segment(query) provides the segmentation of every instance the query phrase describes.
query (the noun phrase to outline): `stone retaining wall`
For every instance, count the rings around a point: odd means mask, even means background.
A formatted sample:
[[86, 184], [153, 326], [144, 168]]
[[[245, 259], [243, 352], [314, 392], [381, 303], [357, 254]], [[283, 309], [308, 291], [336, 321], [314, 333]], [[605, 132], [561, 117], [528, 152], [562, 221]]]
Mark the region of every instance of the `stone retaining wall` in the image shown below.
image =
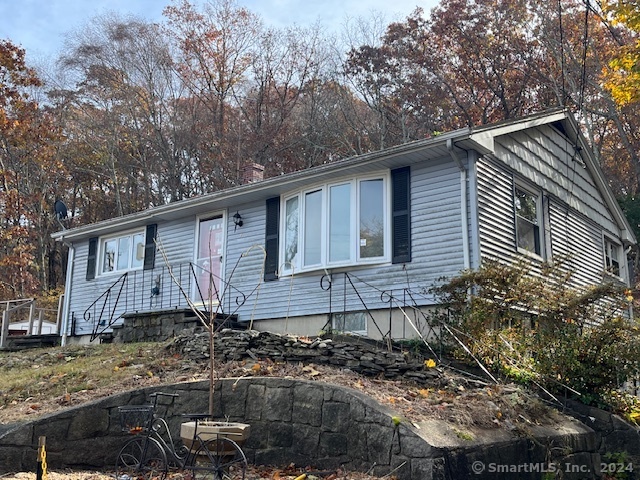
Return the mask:
[[112, 336], [114, 342], [126, 343], [135, 342], [161, 342], [167, 340], [183, 333], [188, 334], [202, 330], [202, 326], [198, 319], [190, 312], [171, 310], [172, 311], [130, 314], [125, 316], [122, 324], [114, 326]]
[[[547, 462], [552, 458], [576, 455], [594, 471], [600, 457], [593, 450], [594, 432], [575, 421], [554, 427], [560, 429], [522, 439], [505, 431], [490, 431], [485, 439], [468, 442], [459, 438], [457, 444], [438, 444], [437, 439], [443, 427], [437, 424], [419, 428], [405, 422], [395, 425], [391, 412], [360, 392], [338, 386], [313, 381], [260, 377], [222, 380], [216, 384], [216, 417], [251, 424], [251, 435], [243, 448], [250, 463], [280, 465], [295, 463], [328, 470], [339, 466], [354, 470], [370, 471], [382, 476], [392, 471], [400, 480], [457, 480], [463, 478], [493, 479], [497, 478], [540, 479], [540, 473], [522, 473], [515, 476], [503, 476], [492, 474], [473, 476], [473, 462], [480, 460], [517, 464], [524, 462]], [[9, 428], [0, 437], [1, 472], [24, 470], [35, 471], [38, 438], [44, 435], [47, 439], [48, 468], [113, 469], [118, 451], [128, 437], [120, 431], [117, 405], [146, 403], [149, 394], [159, 388], [147, 388], [139, 391], [124, 393]], [[162, 387], [161, 391], [179, 393], [179, 398], [162, 398], [160, 411], [169, 421], [171, 431], [177, 436], [183, 413], [200, 413], [208, 410], [208, 382], [195, 382]], [[567, 478], [597, 478], [593, 475], [584, 476]]]
[[[366, 396], [342, 387], [316, 382], [261, 377], [246, 379], [223, 379], [216, 384], [216, 417], [251, 424], [251, 435], [243, 448], [249, 462], [257, 464], [287, 465], [291, 462], [328, 468], [334, 468], [343, 465], [350, 469], [367, 470], [371, 468], [380, 473], [386, 473], [403, 462], [401, 478], [430, 478], [422, 474], [430, 470], [437, 452], [406, 425], [394, 425], [390, 413]], [[35, 472], [38, 437], [45, 435], [47, 440], [47, 457], [49, 468], [99, 469], [113, 468], [118, 451], [128, 436], [120, 431], [117, 405], [144, 404], [150, 392], [158, 389], [147, 388], [136, 392], [124, 393], [11, 428], [0, 437], [0, 468], [1, 472], [27, 470]], [[195, 382], [163, 387], [162, 391], [179, 393], [179, 398], [161, 397], [160, 412], [167, 418], [174, 435], [178, 434], [183, 413], [202, 413], [208, 410], [208, 382]]]
[[634, 476], [628, 475], [627, 478], [640, 478], [640, 427], [629, 424], [617, 415], [574, 401], [568, 401], [566, 413], [573, 416], [596, 431], [596, 449], [601, 455], [605, 463], [617, 462], [622, 464], [635, 466], [634, 471]]

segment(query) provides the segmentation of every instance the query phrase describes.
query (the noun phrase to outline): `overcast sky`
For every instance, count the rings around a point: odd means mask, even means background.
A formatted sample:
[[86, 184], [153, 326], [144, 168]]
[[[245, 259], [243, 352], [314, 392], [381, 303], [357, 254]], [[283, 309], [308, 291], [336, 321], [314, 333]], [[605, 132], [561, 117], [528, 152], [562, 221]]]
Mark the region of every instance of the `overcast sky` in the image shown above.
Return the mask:
[[[25, 49], [28, 61], [56, 55], [61, 49], [65, 34], [75, 30], [97, 15], [112, 12], [117, 12], [123, 15], [132, 14], [153, 21], [161, 21], [163, 8], [172, 0], [0, 0], [0, 39], [8, 39]], [[261, 17], [266, 24], [277, 27], [297, 25], [306, 26], [318, 21], [330, 31], [338, 33], [347, 18], [368, 17], [372, 11], [382, 13], [388, 21], [403, 19], [419, 5], [428, 13], [438, 2], [437, 0], [237, 0], [239, 5], [244, 6]], [[192, 3], [201, 4], [207, 0], [192, 0]]]

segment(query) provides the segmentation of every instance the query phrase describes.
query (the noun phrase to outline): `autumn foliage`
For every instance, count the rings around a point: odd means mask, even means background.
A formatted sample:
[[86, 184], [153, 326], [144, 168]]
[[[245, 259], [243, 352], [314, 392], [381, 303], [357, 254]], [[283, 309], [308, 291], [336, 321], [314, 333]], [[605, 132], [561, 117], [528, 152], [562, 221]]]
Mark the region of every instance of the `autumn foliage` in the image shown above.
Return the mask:
[[49, 233], [53, 231], [48, 220], [58, 179], [65, 167], [56, 159], [56, 149], [60, 136], [52, 118], [40, 109], [38, 104], [29, 97], [29, 89], [40, 86], [40, 81], [33, 70], [27, 67], [24, 61], [24, 52], [7, 41], [0, 41], [0, 50], [0, 299], [22, 298], [35, 295], [47, 282], [48, 255], [51, 251]]
[[328, 36], [325, 26], [270, 28], [256, 14], [230, 0], [213, 0], [199, 4], [178, 0], [166, 4], [163, 22], [151, 23], [143, 19], [113, 15], [98, 16], [68, 36], [63, 53], [47, 70], [46, 83], [25, 63], [25, 52], [6, 39], [0, 45], [0, 209], [0, 299], [27, 296], [62, 285], [65, 261], [62, 246], [50, 243], [49, 233], [61, 228], [50, 208], [56, 198], [64, 200], [72, 217], [62, 222], [69, 228], [238, 185], [244, 164], [260, 163], [267, 178], [438, 134], [451, 129], [510, 119], [549, 108], [565, 107], [575, 112], [615, 194], [633, 206], [640, 187], [640, 118], [633, 85], [620, 83], [634, 78], [634, 57], [624, 57], [637, 49], [634, 19], [639, 9], [634, 2], [604, 2], [602, 11], [580, 0], [545, 2], [530, 0], [443, 0], [430, 13], [417, 8], [402, 20], [388, 24], [375, 18], [346, 24], [342, 38]]

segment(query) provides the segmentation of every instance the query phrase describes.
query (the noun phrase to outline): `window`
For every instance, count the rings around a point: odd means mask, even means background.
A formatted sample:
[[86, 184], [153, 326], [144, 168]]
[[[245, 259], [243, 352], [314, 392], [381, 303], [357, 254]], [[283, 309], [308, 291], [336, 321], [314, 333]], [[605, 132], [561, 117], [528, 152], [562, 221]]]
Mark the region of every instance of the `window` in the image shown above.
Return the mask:
[[145, 232], [133, 232], [128, 234], [102, 239], [100, 251], [100, 265], [99, 270], [102, 274], [142, 268], [145, 257]]
[[605, 261], [605, 268], [607, 273], [617, 276], [620, 276], [620, 255], [621, 247], [617, 244], [607, 238], [604, 239]]
[[363, 312], [352, 312], [350, 313], [336, 313], [332, 314], [332, 328], [337, 331], [342, 332], [358, 333], [366, 335], [367, 331], [367, 315]]
[[305, 270], [378, 262], [406, 263], [411, 261], [411, 171], [409, 167], [401, 167], [393, 170], [387, 175], [337, 181], [282, 197], [272, 197], [265, 200], [265, 281], [276, 281], [279, 274], [290, 274]]
[[532, 253], [537, 255], [542, 256], [542, 242], [540, 226], [542, 222], [542, 208], [540, 195], [516, 186], [514, 198], [516, 225], [516, 245], [518, 250]]
[[279, 257], [283, 259], [282, 272], [289, 273], [319, 268], [386, 261], [389, 255], [388, 248], [390, 231], [388, 207], [387, 188], [388, 181], [386, 175], [370, 178], [363, 178], [323, 185], [285, 197], [283, 201], [284, 215], [282, 229], [283, 240]]

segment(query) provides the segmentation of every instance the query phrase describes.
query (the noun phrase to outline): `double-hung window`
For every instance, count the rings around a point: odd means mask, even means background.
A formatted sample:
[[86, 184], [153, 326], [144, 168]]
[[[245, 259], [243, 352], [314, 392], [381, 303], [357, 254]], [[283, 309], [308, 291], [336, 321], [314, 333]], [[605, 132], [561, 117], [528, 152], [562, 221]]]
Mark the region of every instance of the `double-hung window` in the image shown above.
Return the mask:
[[148, 224], [144, 228], [126, 233], [99, 238], [95, 237], [88, 239], [88, 245], [86, 271], [86, 280], [92, 280], [98, 275], [137, 269], [149, 270], [154, 268], [156, 249], [155, 241], [157, 232], [157, 224]]
[[389, 259], [390, 216], [388, 194], [388, 174], [359, 178], [320, 185], [284, 197], [281, 210], [284, 214], [282, 219], [280, 257], [283, 261], [280, 269], [281, 273], [286, 274], [315, 269], [385, 261]]
[[605, 237], [604, 240], [605, 262], [605, 266], [606, 272], [612, 275], [619, 276], [621, 275], [620, 262], [621, 247], [617, 244], [609, 239]]
[[100, 246], [100, 263], [99, 270], [101, 274], [124, 271], [142, 268], [145, 256], [145, 231], [137, 231], [126, 234], [102, 239]]
[[531, 190], [515, 185], [514, 194], [516, 244], [518, 250], [534, 254], [539, 256], [543, 256], [543, 243], [541, 226], [543, 222], [542, 211], [542, 198], [540, 194]]

